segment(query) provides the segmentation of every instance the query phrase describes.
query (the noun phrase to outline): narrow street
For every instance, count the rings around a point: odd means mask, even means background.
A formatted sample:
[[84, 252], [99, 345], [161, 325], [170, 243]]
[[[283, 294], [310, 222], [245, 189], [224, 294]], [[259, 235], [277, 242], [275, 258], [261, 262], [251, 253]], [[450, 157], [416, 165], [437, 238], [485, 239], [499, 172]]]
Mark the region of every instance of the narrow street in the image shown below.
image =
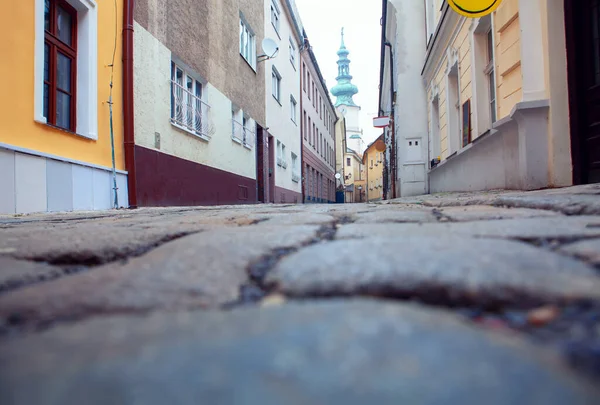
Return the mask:
[[0, 216], [0, 392], [2, 404], [383, 404], [597, 404], [600, 378], [600, 185], [591, 185], [526, 193], [496, 192], [427, 195], [368, 204], [322, 205], [262, 205], [171, 208]]

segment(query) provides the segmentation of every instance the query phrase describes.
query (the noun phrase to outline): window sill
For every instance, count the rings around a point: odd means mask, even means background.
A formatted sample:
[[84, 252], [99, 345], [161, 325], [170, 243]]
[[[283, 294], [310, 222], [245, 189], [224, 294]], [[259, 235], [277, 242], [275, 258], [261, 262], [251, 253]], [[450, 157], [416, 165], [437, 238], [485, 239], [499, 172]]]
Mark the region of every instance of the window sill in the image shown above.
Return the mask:
[[242, 145], [243, 141], [240, 139], [233, 137], [232, 136], [232, 141], [238, 144]]
[[272, 95], [273, 97], [282, 108], [282, 105], [279, 99], [274, 95]]
[[97, 135], [93, 134], [86, 135], [69, 130], [52, 124], [47, 123], [46, 119], [42, 120], [44, 121], [36, 119], [35, 122], [45, 126], [64, 133], [70, 135], [82, 138], [93, 141], [97, 141]]
[[244, 61], [252, 70], [256, 75], [257, 72], [256, 67], [254, 66], [240, 53], [240, 56]]
[[252, 146], [248, 145], [250, 144], [244, 143], [243, 144], [243, 145], [246, 149], [251, 150], [252, 150]]
[[171, 121], [171, 125], [177, 129], [188, 134], [193, 136], [206, 142], [210, 142], [210, 137], [206, 135], [202, 134], [198, 134], [182, 126]]

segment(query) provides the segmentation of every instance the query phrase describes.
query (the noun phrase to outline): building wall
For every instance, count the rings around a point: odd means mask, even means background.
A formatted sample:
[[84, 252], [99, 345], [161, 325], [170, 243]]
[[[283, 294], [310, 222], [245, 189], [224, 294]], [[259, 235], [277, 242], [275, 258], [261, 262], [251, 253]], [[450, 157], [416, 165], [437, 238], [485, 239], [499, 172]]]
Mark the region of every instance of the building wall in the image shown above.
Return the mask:
[[[106, 66], [112, 58], [115, 35], [115, 11], [113, 5], [96, 1], [98, 24], [98, 63], [97, 74], [98, 102], [98, 127], [96, 140], [81, 136], [34, 121], [34, 96], [35, 28], [35, 8], [38, 3], [43, 9], [43, 2], [31, 1], [11, 3], [11, 18], [7, 18], [0, 28], [3, 38], [3, 54], [11, 57], [5, 57], [0, 65], [0, 81], [3, 93], [11, 96], [0, 99], [0, 143], [106, 167], [111, 167], [111, 154], [108, 97], [109, 98], [111, 70]], [[116, 165], [119, 170], [125, 170], [123, 148], [118, 146], [123, 144], [122, 83], [121, 39], [122, 25], [122, 18], [117, 18], [117, 28], [118, 33], [113, 84], [113, 122], [116, 151]], [[117, 15], [122, 16], [123, 0], [117, 0]]]
[[[266, 127], [264, 95], [265, 90], [264, 73], [264, 65], [259, 63], [255, 70], [239, 55], [239, 20], [241, 11], [256, 35], [257, 51], [260, 55], [260, 45], [264, 37], [264, 3], [253, 0], [200, 0], [192, 2], [185, 0], [136, 0], [135, 21], [145, 29], [199, 74], [239, 107], [253, 117], [259, 125]], [[249, 87], [255, 91], [248, 91]]]
[[[116, 167], [120, 172], [119, 178], [124, 175], [123, 125], [121, 36], [122, 28], [122, 18], [118, 18], [115, 26], [115, 14], [122, 16], [123, 2], [118, 0], [116, 11], [113, 4], [94, 1], [97, 18], [97, 42], [91, 41], [92, 48], [88, 47], [79, 35], [78, 56], [82, 57], [97, 46], [97, 66], [90, 66], [89, 71], [97, 70], [97, 81], [86, 88], [78, 87], [77, 115], [86, 112], [87, 116], [95, 116], [85, 133], [76, 134], [44, 124], [40, 111], [36, 110], [36, 101], [41, 106], [42, 94], [36, 88], [36, 77], [40, 77], [39, 88], [43, 76], [43, 41], [39, 53], [36, 47], [36, 17], [40, 16], [42, 31], [44, 2], [37, 0], [11, 3], [10, 18], [6, 18], [0, 29], [4, 39], [2, 47], [4, 57], [0, 67], [0, 82], [3, 94], [11, 96], [0, 99], [0, 150], [2, 154], [2, 178], [15, 174], [14, 180], [2, 179], [13, 186], [0, 196], [0, 213], [21, 213], [51, 210], [66, 210], [88, 208], [109, 209], [113, 205], [103, 203], [113, 190], [109, 182], [105, 184], [106, 190], [97, 189], [96, 205], [93, 199], [87, 199], [73, 171], [80, 172], [98, 173], [96, 179], [103, 178], [112, 165], [110, 136], [109, 101], [111, 70], [108, 66], [115, 51], [113, 91], [113, 120]], [[87, 111], [90, 105], [83, 96], [97, 91], [96, 111]], [[55, 183], [53, 173], [61, 173], [66, 176], [64, 182]], [[63, 195], [57, 202], [53, 190], [62, 190]], [[115, 29], [118, 33], [116, 50], [114, 49]], [[97, 179], [94, 185], [101, 188], [102, 181]], [[42, 69], [40, 74], [36, 70], [36, 63]], [[78, 204], [79, 199], [86, 200], [85, 204]], [[126, 191], [126, 185], [122, 184], [121, 191]], [[84, 63], [78, 67], [83, 71]]]
[[170, 80], [172, 59], [175, 55], [163, 44], [140, 25], [135, 23], [134, 50], [134, 68], [135, 136], [137, 145], [186, 160], [256, 180], [256, 155], [254, 150], [243, 146], [232, 139], [232, 101], [209, 82], [204, 87], [204, 99], [211, 107], [208, 115], [210, 140], [204, 140], [173, 125], [170, 120], [171, 102], [171, 87]]
[[335, 175], [336, 163], [336, 122], [337, 118], [336, 111], [329, 98], [327, 88], [323, 85], [318, 66], [313, 61], [314, 56], [309, 49], [302, 53], [301, 62], [302, 84], [301, 88], [302, 106], [302, 134], [305, 201], [334, 202], [336, 183]]
[[[451, 13], [441, 22], [440, 35], [431, 49], [424, 70], [424, 76], [428, 91], [428, 125], [432, 147], [430, 151], [431, 156], [441, 155], [442, 164], [431, 171], [431, 191], [454, 191], [477, 190], [490, 187], [528, 189], [555, 186], [564, 186], [572, 184], [572, 172], [564, 27], [564, 3], [559, 0], [542, 0], [534, 2], [519, 0], [506, 0], [490, 18], [493, 37], [494, 73], [496, 97], [496, 120], [493, 124], [489, 115], [488, 83], [484, 69], [487, 62], [481, 60], [485, 47], [481, 40], [486, 29], [483, 19], [466, 20]], [[458, 60], [460, 92], [459, 105], [471, 100], [471, 145], [454, 144], [451, 134], [453, 107], [449, 95], [449, 75], [454, 57]], [[435, 139], [435, 122], [439, 122], [439, 140]], [[439, 115], [433, 108], [434, 100], [439, 100]], [[462, 124], [462, 110], [458, 120]]]
[[[400, 0], [395, 0], [388, 3], [386, 27], [386, 34], [393, 46], [393, 53], [395, 104], [394, 126], [396, 146], [396, 172], [390, 174], [396, 177], [396, 197], [402, 197], [424, 194], [427, 190], [426, 175], [428, 156], [427, 112], [423, 107], [426, 103], [426, 94], [421, 78], [423, 51], [426, 46], [426, 39], [422, 24], [425, 18], [424, 2], [404, 2]], [[390, 50], [385, 48], [384, 81], [382, 85], [382, 104], [380, 108], [386, 113], [392, 110], [390, 70], [389, 62]], [[387, 141], [391, 146], [391, 134], [387, 129], [385, 133]], [[391, 156], [387, 150], [386, 162], [390, 162]], [[401, 82], [401, 89], [397, 86]]]
[[366, 171], [366, 187], [367, 191], [366, 195], [367, 201], [377, 201], [383, 199], [383, 153], [384, 149], [381, 140], [379, 149], [373, 145], [365, 151], [365, 155], [363, 159]]
[[521, 44], [519, 13], [519, 0], [504, 0], [494, 15], [494, 25], [496, 66], [498, 87], [498, 118], [501, 119], [508, 116], [517, 102], [522, 100]]
[[[265, 36], [274, 40], [279, 45], [279, 52], [276, 57], [264, 62], [265, 67], [266, 99], [266, 120], [269, 132], [274, 138], [275, 148], [278, 141], [285, 146], [285, 153], [281, 155], [281, 148], [276, 151], [275, 186], [296, 193], [302, 193], [300, 180], [301, 168], [301, 139], [300, 74], [300, 50], [299, 42], [300, 38], [293, 27], [293, 20], [285, 2], [280, 0], [263, 0], [265, 20], [264, 19]], [[280, 98], [278, 101], [273, 95], [273, 84], [272, 80], [273, 66], [281, 76], [280, 89]], [[271, 20], [271, 4], [275, 4], [279, 12], [279, 31], [276, 30]], [[296, 119], [292, 120], [291, 103], [291, 96], [296, 102]], [[295, 61], [292, 65], [289, 46], [292, 40]], [[292, 159], [293, 153], [296, 157], [295, 163]]]
[[[136, 144], [137, 192], [141, 205], [189, 205], [231, 203], [255, 203], [257, 199], [257, 141], [262, 132], [259, 127], [266, 127], [265, 98], [265, 76], [264, 63], [248, 63], [240, 53], [240, 19], [244, 20], [255, 35], [256, 55], [260, 55], [260, 45], [264, 37], [264, 7], [251, 0], [200, 0], [192, 3], [182, 0], [138, 0], [135, 8], [134, 61], [135, 138]], [[187, 131], [171, 123], [171, 66], [172, 60], [202, 85], [202, 101], [208, 105], [203, 117], [202, 137]], [[246, 118], [247, 142], [242, 141], [241, 123]], [[156, 168], [169, 166], [174, 169], [158, 173]]]

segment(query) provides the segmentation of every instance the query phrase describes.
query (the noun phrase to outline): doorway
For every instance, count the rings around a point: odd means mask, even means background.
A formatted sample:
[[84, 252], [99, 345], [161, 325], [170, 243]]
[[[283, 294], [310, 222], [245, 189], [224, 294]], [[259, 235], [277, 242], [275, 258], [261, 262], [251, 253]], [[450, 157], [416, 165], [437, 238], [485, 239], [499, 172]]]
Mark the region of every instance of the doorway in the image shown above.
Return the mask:
[[575, 184], [600, 183], [600, 0], [565, 0], [565, 21], [568, 67], [569, 95], [571, 130], [571, 138], [573, 169], [573, 179]]

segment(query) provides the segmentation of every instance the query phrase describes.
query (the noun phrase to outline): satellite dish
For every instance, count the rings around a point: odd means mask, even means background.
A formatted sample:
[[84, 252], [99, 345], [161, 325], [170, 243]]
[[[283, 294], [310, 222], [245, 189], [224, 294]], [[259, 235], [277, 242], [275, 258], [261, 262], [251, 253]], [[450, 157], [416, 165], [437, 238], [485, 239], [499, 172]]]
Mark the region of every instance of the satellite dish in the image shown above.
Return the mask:
[[336, 173], [335, 176], [335, 178], [339, 180], [341, 178], [341, 174], [340, 173]]
[[258, 56], [260, 62], [276, 57], [279, 51], [279, 47], [275, 41], [273, 39], [269, 38], [265, 38], [262, 42], [262, 49], [264, 53], [263, 54]]

